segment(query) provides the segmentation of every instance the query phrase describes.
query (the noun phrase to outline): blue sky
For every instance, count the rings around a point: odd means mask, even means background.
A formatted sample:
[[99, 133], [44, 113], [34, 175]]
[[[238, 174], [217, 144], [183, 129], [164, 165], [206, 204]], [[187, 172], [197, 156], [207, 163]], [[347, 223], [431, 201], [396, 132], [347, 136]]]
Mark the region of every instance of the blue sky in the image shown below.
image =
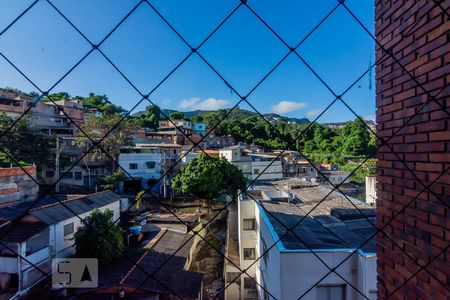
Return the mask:
[[[21, 19], [0, 37], [0, 52], [13, 62], [43, 90], [48, 89], [90, 50], [90, 45], [45, 1], [41, 0]], [[189, 54], [190, 50], [147, 4], [143, 3], [134, 12], [102, 45], [101, 49], [141, 92], [148, 93], [176, 66]], [[246, 94], [288, 53], [288, 49], [245, 7], [241, 7], [198, 51], [242, 96]], [[366, 70], [374, 59], [374, 42], [343, 7], [339, 7], [298, 49], [299, 54], [338, 95]], [[335, 98], [298, 58], [292, 54], [247, 98], [261, 113], [274, 112], [293, 117], [307, 117], [312, 119]], [[230, 108], [240, 99], [195, 53], [166, 81], [149, 98], [163, 108], [182, 110]], [[112, 102], [131, 110], [141, 97], [100, 54], [95, 51], [54, 88], [52, 92], [66, 91], [73, 95], [86, 95], [90, 92], [108, 95]], [[240, 3], [236, 0], [213, 0], [209, 1], [189, 0], [158, 0], [150, 2], [194, 48]], [[296, 45], [336, 4], [338, 0], [288, 1], [249, 0], [249, 5], [290, 45]], [[94, 43], [98, 43], [138, 2], [118, 0], [52, 0], [53, 4], [60, 10]], [[360, 115], [371, 119], [375, 112], [374, 73], [370, 90], [370, 75], [366, 76], [342, 98]], [[36, 89], [0, 56], [0, 86], [16, 87], [28, 92]], [[0, 4], [0, 32], [21, 12], [30, 4], [31, 0], [2, 0]], [[346, 3], [372, 33], [374, 28], [374, 12], [373, 1], [347, 0]], [[340, 103], [336, 104], [317, 121], [322, 122], [353, 120], [354, 115]], [[148, 103], [144, 102], [134, 110], [142, 110]], [[245, 103], [241, 108], [250, 108]]]

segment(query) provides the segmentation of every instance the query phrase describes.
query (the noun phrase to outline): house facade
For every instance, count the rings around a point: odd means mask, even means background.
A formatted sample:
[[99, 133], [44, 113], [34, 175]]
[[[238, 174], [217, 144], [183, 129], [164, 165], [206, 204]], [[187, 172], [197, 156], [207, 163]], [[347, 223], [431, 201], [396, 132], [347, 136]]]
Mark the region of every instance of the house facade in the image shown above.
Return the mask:
[[246, 177], [250, 180], [277, 180], [283, 178], [283, 173], [281, 160], [276, 154], [271, 154], [259, 153], [247, 150], [242, 145], [236, 145], [220, 149], [219, 156], [224, 158], [239, 168]]
[[[19, 296], [25, 294], [35, 285], [51, 274], [51, 259], [71, 256], [75, 254], [74, 235], [81, 225], [81, 220], [87, 217], [95, 208], [103, 211], [108, 209], [112, 211], [114, 220], [120, 219], [120, 213], [128, 207], [128, 199], [106, 190], [97, 194], [72, 196], [61, 196], [57, 199], [48, 196], [40, 199], [17, 225], [12, 222], [29, 209], [30, 204], [26, 202], [21, 202], [11, 206], [0, 207], [0, 233], [3, 237], [0, 249], [0, 294], [7, 294]], [[58, 200], [65, 204], [63, 205]]]

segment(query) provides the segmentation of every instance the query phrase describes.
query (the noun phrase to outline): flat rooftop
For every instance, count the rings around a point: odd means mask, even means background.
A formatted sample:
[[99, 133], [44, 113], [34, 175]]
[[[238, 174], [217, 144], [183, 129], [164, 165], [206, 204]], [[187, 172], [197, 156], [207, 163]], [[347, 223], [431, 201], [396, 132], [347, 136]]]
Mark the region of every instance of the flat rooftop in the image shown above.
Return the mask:
[[[272, 226], [276, 239], [280, 238], [285, 249], [292, 250], [301, 250], [318, 249], [322, 250], [335, 249], [355, 249], [368, 240], [361, 249], [364, 253], [376, 253], [376, 241], [374, 235], [377, 229], [371, 224], [375, 224], [375, 209], [365, 203], [353, 198], [346, 199], [342, 194], [334, 192], [322, 186], [288, 190], [295, 197], [296, 201], [277, 201], [277, 199], [259, 199], [265, 210], [260, 208], [262, 215]], [[277, 190], [276, 184], [269, 186], [260, 186], [267, 196], [267, 191]], [[287, 231], [298, 223], [291, 232]]]

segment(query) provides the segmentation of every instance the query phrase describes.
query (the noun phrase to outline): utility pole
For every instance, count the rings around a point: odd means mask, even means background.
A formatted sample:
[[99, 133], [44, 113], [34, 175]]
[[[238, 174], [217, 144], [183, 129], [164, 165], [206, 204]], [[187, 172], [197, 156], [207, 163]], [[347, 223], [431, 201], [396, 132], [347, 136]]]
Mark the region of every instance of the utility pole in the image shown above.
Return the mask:
[[56, 140], [56, 148], [55, 167], [55, 173], [56, 181], [55, 188], [55, 192], [58, 193], [60, 192], [60, 186], [59, 182], [60, 176], [60, 144], [59, 137], [56, 135], [55, 134]]
[[166, 153], [164, 149], [163, 152], [163, 176], [164, 174], [163, 183], [163, 194], [164, 200], [167, 196], [167, 192], [166, 179], [167, 176], [166, 171]]

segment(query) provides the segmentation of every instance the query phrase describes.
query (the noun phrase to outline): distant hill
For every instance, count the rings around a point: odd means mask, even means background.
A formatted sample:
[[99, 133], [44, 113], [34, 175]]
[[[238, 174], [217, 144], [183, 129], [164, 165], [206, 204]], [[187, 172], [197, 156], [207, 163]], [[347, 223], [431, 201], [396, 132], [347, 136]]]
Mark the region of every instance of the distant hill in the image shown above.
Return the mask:
[[270, 120], [273, 119], [278, 119], [280, 118], [285, 119], [291, 122], [294, 122], [298, 124], [306, 124], [310, 123], [310, 120], [306, 118], [291, 118], [279, 115], [280, 114], [271, 113], [267, 113], [269, 114], [263, 114], [264, 116], [265, 117]]
[[[281, 118], [287, 120], [285, 121], [294, 122], [298, 124], [306, 124], [310, 123], [310, 120], [306, 118], [291, 118], [283, 116], [273, 113], [262, 114], [267, 120], [271, 121], [275, 121]], [[252, 116], [257, 116], [257, 113], [252, 111], [247, 110], [236, 107], [229, 115], [230, 118], [234, 117], [237, 118], [244, 118]], [[197, 110], [192, 111], [188, 111], [184, 112], [185, 117], [190, 118], [198, 115], [202, 115], [213, 111]], [[166, 109], [162, 109], [163, 113], [168, 116], [172, 113], [178, 110]], [[142, 111], [134, 114], [134, 116], [138, 116], [142, 114]], [[229, 109], [222, 109], [221, 112], [226, 113]]]

